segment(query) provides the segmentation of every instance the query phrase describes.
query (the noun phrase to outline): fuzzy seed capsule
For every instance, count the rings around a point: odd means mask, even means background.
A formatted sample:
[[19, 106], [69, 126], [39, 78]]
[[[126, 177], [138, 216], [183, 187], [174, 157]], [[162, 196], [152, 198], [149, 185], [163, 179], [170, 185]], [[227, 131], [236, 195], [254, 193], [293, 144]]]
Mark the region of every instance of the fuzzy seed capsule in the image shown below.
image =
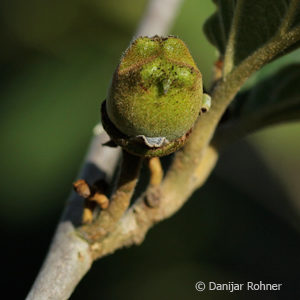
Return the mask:
[[181, 138], [192, 128], [201, 110], [203, 99], [202, 77], [187, 47], [180, 39], [171, 36], [164, 38], [157, 36], [153, 37], [141, 37], [135, 40], [126, 51], [114, 74], [106, 102], [106, 111], [109, 119], [117, 129], [125, 135], [132, 138], [142, 137], [148, 147], [158, 147], [163, 146], [158, 143], [165, 144]]

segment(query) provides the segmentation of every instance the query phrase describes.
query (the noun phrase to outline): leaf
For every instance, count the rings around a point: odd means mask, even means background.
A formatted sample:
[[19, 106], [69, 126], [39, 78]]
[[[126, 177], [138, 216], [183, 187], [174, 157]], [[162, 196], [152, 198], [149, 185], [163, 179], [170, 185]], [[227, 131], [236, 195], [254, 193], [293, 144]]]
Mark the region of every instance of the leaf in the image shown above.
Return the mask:
[[269, 57], [269, 60], [299, 47], [300, 29], [300, 0], [266, 0], [262, 1], [258, 0], [213, 0], [217, 6], [217, 11], [207, 21], [204, 26], [204, 31], [208, 39], [219, 51], [224, 60], [224, 71], [225, 75], [231, 71], [236, 66], [260, 48], [266, 47], [267, 43], [276, 42], [274, 46], [279, 48], [273, 57]]
[[218, 8], [217, 12], [208, 19], [204, 25], [204, 31], [208, 39], [219, 51], [223, 55], [224, 55], [226, 48], [227, 43], [229, 36], [231, 26], [231, 22], [234, 14], [236, 0], [230, 0], [226, 1], [214, 0], [215, 4], [217, 4]]
[[250, 132], [268, 125], [295, 120], [300, 120], [300, 63], [285, 67], [272, 76], [262, 81], [253, 88], [247, 91], [240, 93], [236, 98], [231, 107], [230, 118], [231, 123], [236, 127], [241, 127], [239, 130]]

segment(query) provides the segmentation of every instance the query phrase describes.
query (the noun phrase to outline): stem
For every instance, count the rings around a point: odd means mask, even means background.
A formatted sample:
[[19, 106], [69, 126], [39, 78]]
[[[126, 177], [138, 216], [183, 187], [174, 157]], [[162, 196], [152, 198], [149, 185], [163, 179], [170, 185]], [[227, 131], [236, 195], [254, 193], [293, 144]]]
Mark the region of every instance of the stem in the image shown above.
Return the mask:
[[237, 66], [225, 77], [221, 79], [213, 90], [211, 95], [212, 101], [212, 105], [210, 110], [200, 118], [195, 126], [192, 134], [183, 150], [177, 153], [174, 164], [180, 164], [188, 163], [191, 168], [196, 168], [202, 159], [203, 153], [202, 153], [208, 146], [214, 134], [216, 128], [223, 114], [232, 100], [248, 78], [256, 71], [294, 43], [300, 38], [300, 26], [293, 29], [283, 36], [279, 35], [275, 36], [268, 44], [256, 51]]
[[[174, 214], [188, 199], [195, 189], [203, 185], [214, 167], [218, 157], [218, 152], [213, 147], [209, 147], [205, 152], [203, 159], [191, 175], [190, 178], [185, 177], [186, 173], [174, 168], [172, 171], [169, 171], [166, 178], [161, 186], [159, 205], [150, 208], [147, 204], [147, 195], [153, 191], [150, 186], [145, 194], [140, 197], [135, 203], [123, 216], [118, 223], [114, 231], [99, 243], [95, 243], [92, 248], [94, 258], [99, 258], [112, 253], [116, 250], [125, 246], [127, 247], [136, 244], [140, 244], [144, 239], [147, 232], [154, 224], [167, 218]], [[189, 169], [186, 165], [182, 170]]]
[[153, 157], [148, 160], [148, 165], [150, 172], [150, 185], [154, 187], [158, 186], [161, 184], [163, 176], [163, 171], [160, 160], [158, 157]]
[[114, 229], [115, 225], [119, 220], [127, 209], [129, 205], [132, 196], [137, 182], [142, 162], [142, 158], [133, 155], [123, 150], [123, 155], [119, 174], [118, 176], [116, 189], [113, 194], [111, 198], [110, 203], [107, 209], [101, 211], [97, 219], [91, 224], [85, 225], [78, 229], [83, 238], [89, 241], [89, 244], [100, 240]]

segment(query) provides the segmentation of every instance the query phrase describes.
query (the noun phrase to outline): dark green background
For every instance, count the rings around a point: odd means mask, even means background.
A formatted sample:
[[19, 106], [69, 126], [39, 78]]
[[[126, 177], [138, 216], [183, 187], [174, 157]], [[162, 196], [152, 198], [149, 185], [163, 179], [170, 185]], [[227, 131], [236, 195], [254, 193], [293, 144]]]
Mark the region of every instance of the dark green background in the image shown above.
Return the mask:
[[[113, 71], [121, 54], [129, 44], [146, 2], [138, 0], [60, 0], [45, 1], [37, 0], [1, 0], [0, 5], [0, 35], [1, 43], [0, 62], [1, 66], [0, 113], [1, 138], [0, 157], [1, 176], [0, 180], [1, 196], [0, 209], [2, 269], [5, 278], [1, 293], [9, 293], [11, 299], [24, 299], [41, 265], [56, 224], [91, 137], [92, 128], [99, 119], [99, 106], [105, 95]], [[222, 156], [216, 169], [203, 189], [195, 193], [193, 197], [177, 215], [157, 226], [150, 232], [142, 246], [120, 251], [95, 263], [92, 269], [79, 285], [71, 299], [192, 299], [196, 298], [211, 299], [244, 299], [258, 297], [265, 299], [299, 299], [300, 240], [299, 236], [300, 190], [299, 181], [300, 159], [299, 124], [294, 123], [265, 130], [227, 149]], [[215, 9], [210, 1], [186, 0], [171, 33], [179, 36], [187, 43], [204, 77], [204, 83], [208, 85], [211, 77], [213, 62], [216, 58], [215, 49], [208, 44], [202, 32], [202, 23]], [[194, 284], [199, 281], [232, 282], [261, 281], [283, 284], [282, 292], [236, 293], [205, 292], [201, 295], [195, 291]]]

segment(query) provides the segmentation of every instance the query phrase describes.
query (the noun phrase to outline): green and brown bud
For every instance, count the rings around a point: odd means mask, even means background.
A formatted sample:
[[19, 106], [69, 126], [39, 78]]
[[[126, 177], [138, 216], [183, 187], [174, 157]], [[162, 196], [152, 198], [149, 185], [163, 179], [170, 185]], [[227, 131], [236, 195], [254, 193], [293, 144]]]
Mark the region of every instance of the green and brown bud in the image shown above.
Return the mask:
[[[135, 40], [126, 51], [114, 74], [104, 109], [107, 119], [125, 136], [132, 140], [139, 140], [146, 148], [148, 155], [153, 149], [151, 156], [159, 156], [155, 148], [161, 148], [176, 142], [177, 146], [171, 152], [176, 150], [183, 143], [194, 124], [200, 112], [203, 102], [202, 77], [187, 47], [180, 39], [171, 36], [164, 38], [155, 36], [150, 38], [146, 37], [141, 37]], [[113, 140], [118, 144], [118, 140], [112, 136]]]

